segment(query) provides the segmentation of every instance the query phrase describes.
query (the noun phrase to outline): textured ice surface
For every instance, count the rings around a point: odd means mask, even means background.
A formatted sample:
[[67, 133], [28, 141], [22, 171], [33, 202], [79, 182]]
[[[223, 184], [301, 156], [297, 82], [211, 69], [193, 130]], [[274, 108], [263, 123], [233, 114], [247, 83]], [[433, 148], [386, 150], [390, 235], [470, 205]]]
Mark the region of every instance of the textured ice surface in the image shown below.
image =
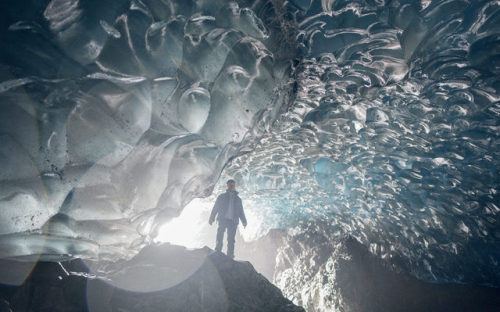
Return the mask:
[[[227, 162], [242, 152], [242, 144], [262, 134], [276, 118], [290, 95], [291, 86], [288, 82], [293, 51], [280, 50], [269, 38], [285, 40], [271, 14], [276, 11], [271, 3], [256, 3], [217, 1], [97, 1], [55, 0], [42, 3], [28, 0], [18, 4], [6, 3], [2, 6], [0, 100], [0, 159], [1, 257], [67, 254], [87, 256], [131, 256], [131, 250], [156, 237], [158, 227], [175, 216], [194, 198], [208, 196]], [[253, 10], [264, 11], [260, 18]]]
[[29, 1], [2, 7], [0, 94], [0, 192], [2, 256], [57, 253], [119, 254], [155, 236], [158, 226], [177, 215], [192, 198], [209, 195], [228, 161], [239, 155], [227, 166], [223, 177], [236, 177], [248, 210], [260, 223], [253, 233], [264, 233], [271, 228], [299, 229], [321, 223], [323, 234], [333, 237], [348, 233], [370, 248], [371, 253], [385, 259], [398, 259], [399, 266], [425, 280], [472, 282], [499, 286], [500, 237], [499, 216], [500, 102], [499, 61], [500, 7], [497, 1], [442, 0], [432, 1], [319, 1], [95, 1], [57, 0], [43, 2]]
[[249, 209], [262, 213], [264, 227], [301, 228], [305, 224], [329, 224], [327, 232], [332, 238], [347, 232], [370, 247], [371, 252], [385, 259], [399, 259], [399, 264], [420, 278], [436, 281], [456, 281], [498, 284], [499, 238], [499, 137], [498, 22], [500, 8], [495, 1], [434, 1], [424, 7], [417, 1], [342, 1], [330, 2], [313, 2], [307, 13], [297, 13], [299, 29], [298, 44], [305, 54], [296, 72], [298, 91], [291, 108], [276, 122], [272, 132], [263, 136], [251, 152], [233, 161], [226, 171], [227, 176], [234, 176], [245, 187], [242, 197], [251, 200]]

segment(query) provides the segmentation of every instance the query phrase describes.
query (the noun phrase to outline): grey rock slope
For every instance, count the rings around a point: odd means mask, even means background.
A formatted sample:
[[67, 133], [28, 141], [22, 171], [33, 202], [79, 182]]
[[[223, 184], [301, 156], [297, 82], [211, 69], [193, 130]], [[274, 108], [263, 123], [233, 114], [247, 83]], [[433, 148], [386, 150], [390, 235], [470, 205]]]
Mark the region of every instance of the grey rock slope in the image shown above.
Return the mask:
[[[4, 283], [0, 288], [0, 311], [69, 311], [170, 311], [174, 312], [193, 311], [221, 312], [228, 311], [240, 311], [299, 312], [304, 310], [282, 296], [281, 291], [255, 270], [249, 262], [233, 260], [220, 253], [215, 253], [208, 249], [188, 250], [181, 247], [166, 244], [144, 248], [137, 256], [128, 261], [109, 263], [75, 260], [59, 263], [39, 262], [25, 281], [20, 286], [10, 286]], [[3, 276], [11, 275], [11, 281], [19, 267], [27, 265], [16, 261], [5, 261], [1, 263]]]
[[346, 236], [336, 240], [328, 240], [323, 237], [309, 233], [289, 238], [279, 252], [274, 282], [282, 289], [284, 294], [311, 312], [347, 311], [352, 312], [410, 312], [431, 311], [435, 312], [460, 311], [488, 312], [499, 311], [500, 303], [500, 288], [477, 285], [449, 283], [431, 283], [417, 279], [409, 273], [398, 259], [381, 259], [370, 252], [368, 248], [352, 237]]

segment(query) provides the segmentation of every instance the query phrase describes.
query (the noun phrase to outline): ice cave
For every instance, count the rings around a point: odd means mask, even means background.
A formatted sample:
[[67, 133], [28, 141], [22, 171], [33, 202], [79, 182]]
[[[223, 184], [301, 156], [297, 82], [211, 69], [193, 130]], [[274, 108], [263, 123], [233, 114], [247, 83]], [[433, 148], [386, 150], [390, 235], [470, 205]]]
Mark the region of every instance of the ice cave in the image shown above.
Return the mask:
[[[241, 312], [475, 311], [500, 311], [500, 0], [2, 0], [0, 8], [0, 311], [173, 311]], [[226, 190], [225, 180], [235, 179], [249, 225], [237, 228], [235, 260], [214, 251], [216, 227], [207, 223], [215, 198]]]

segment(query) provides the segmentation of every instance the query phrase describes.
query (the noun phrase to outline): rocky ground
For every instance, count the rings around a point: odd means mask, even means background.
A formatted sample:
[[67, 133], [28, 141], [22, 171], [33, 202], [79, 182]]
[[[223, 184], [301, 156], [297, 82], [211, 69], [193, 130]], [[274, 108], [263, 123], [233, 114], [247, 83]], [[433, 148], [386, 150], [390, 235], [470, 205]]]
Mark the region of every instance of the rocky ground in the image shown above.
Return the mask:
[[26, 272], [21, 268], [31, 265], [17, 261], [2, 261], [3, 284], [0, 288], [0, 311], [170, 311], [174, 312], [191, 311], [205, 311], [209, 312], [238, 311], [300, 312], [304, 310], [282, 296], [281, 291], [255, 270], [249, 262], [233, 260], [220, 253], [215, 253], [208, 249], [188, 250], [182, 247], [164, 244], [147, 247], [130, 260], [116, 263], [100, 263], [78, 259], [62, 262], [38, 262], [26, 280], [18, 286], [10, 286], [4, 283], [18, 279], [15, 272]]
[[500, 289], [476, 285], [429, 283], [416, 278], [394, 259], [381, 259], [371, 253], [368, 248], [351, 237], [346, 236], [333, 241], [324, 239], [319, 235], [308, 233], [291, 236], [282, 231], [273, 230], [267, 236], [248, 244], [238, 239], [235, 260], [207, 248], [189, 250], [183, 247], [167, 244], [147, 246], [131, 259], [113, 262], [76, 259], [60, 262], [34, 262], [6, 260], [0, 260], [0, 312], [17, 311], [153, 311], [260, 312], [316, 312], [347, 311], [351, 312], [406, 311], [497, 311], [500, 304]]
[[410, 274], [410, 270], [400, 263], [399, 259], [381, 259], [370, 252], [366, 246], [348, 235], [337, 240], [329, 240], [319, 235], [305, 234], [287, 238], [278, 255], [274, 279], [274, 283], [280, 287], [287, 298], [302, 306], [308, 311], [320, 312], [341, 311], [357, 312], [424, 311], [461, 311], [465, 312], [474, 311], [499, 311], [500, 303], [500, 289], [478, 285], [450, 283], [432, 283], [420, 280]]

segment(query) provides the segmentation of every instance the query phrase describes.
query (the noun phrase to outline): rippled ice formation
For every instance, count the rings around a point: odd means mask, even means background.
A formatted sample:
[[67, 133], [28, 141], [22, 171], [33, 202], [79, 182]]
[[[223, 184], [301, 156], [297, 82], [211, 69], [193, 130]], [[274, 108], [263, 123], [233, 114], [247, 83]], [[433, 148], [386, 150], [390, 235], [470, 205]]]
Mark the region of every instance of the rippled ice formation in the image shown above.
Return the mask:
[[[301, 230], [320, 223], [329, 225], [317, 229], [333, 239], [341, 234], [351, 234], [382, 258], [393, 259], [415, 275], [428, 280], [488, 283], [499, 286], [499, 140], [500, 6], [497, 1], [447, 0], [425, 1], [343, 0], [237, 1], [82, 1], [74, 0], [28, 1], [2, 8], [0, 106], [1, 160], [0, 193], [2, 255], [53, 254], [115, 254], [153, 237], [156, 226], [178, 214], [191, 198], [209, 195], [227, 161], [244, 152], [248, 153], [231, 161], [224, 175], [237, 178], [249, 210], [262, 219], [260, 233], [274, 227]], [[292, 72], [296, 82], [287, 81]]]
[[84, 1], [74, 0], [2, 2], [0, 109], [0, 257], [74, 254], [88, 256], [131, 256], [131, 250], [154, 237], [159, 225], [177, 215], [192, 198], [209, 196], [226, 162], [241, 153], [246, 141], [258, 135], [276, 119], [292, 90], [288, 80], [293, 49], [286, 49], [289, 39], [279, 29], [280, 19], [272, 15], [282, 9], [269, 2], [255, 3], [219, 1], [152, 0]]
[[500, 62], [500, 4], [494, 1], [322, 1], [313, 3], [307, 12], [296, 14], [299, 27], [298, 44], [305, 56], [296, 71], [297, 95], [290, 110], [277, 121], [271, 133], [265, 135], [251, 152], [233, 161], [227, 170], [227, 175], [236, 177], [245, 187], [243, 197], [250, 199], [252, 211], [261, 211], [266, 227], [294, 228], [299, 232], [319, 224], [315, 230], [334, 239], [347, 232], [368, 246], [372, 252], [423, 279], [434, 281], [454, 281], [484, 283], [499, 286], [500, 234], [499, 218], [500, 206], [500, 140]]

